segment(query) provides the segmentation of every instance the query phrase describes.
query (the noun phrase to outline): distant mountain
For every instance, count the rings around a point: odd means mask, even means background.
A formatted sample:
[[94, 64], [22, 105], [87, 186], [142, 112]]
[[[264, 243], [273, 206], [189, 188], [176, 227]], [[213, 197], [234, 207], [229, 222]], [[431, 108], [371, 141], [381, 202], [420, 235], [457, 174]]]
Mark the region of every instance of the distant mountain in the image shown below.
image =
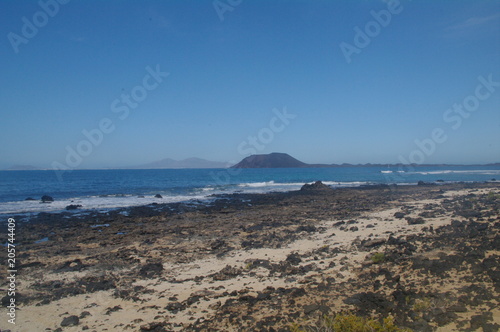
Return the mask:
[[211, 161], [199, 158], [190, 158], [182, 160], [175, 160], [170, 158], [166, 158], [161, 160], [137, 166], [132, 168], [139, 169], [179, 169], [186, 168], [190, 169], [199, 168], [199, 169], [206, 168], [227, 168], [228, 164], [224, 162]]
[[38, 170], [41, 169], [30, 165], [15, 165], [5, 169], [8, 170]]
[[285, 153], [272, 153], [268, 154], [252, 155], [245, 158], [241, 161], [231, 168], [294, 168], [309, 167], [309, 165], [298, 160]]
[[[285, 153], [272, 153], [268, 154], [252, 155], [245, 158], [230, 168], [326, 168], [361, 167], [418, 167], [441, 166], [451, 167], [458, 166], [467, 166], [465, 165], [435, 164], [413, 164], [405, 165], [400, 163], [396, 164], [373, 164], [369, 163], [363, 164], [350, 164], [346, 163], [340, 164], [307, 164], [296, 159]], [[492, 163], [485, 165], [468, 165], [471, 166], [500, 166], [500, 163]]]

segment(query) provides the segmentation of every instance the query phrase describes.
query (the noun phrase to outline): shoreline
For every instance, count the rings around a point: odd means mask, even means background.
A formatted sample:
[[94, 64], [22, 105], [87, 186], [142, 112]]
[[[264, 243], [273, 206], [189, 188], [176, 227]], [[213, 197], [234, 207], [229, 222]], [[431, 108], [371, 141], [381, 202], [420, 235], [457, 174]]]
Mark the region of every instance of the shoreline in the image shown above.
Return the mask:
[[[468, 330], [477, 325], [484, 329], [500, 327], [499, 294], [500, 183], [462, 183], [412, 186], [378, 186], [316, 190], [259, 194], [233, 194], [218, 196], [211, 205], [175, 203], [130, 208], [127, 216], [118, 211], [79, 218], [64, 218], [64, 214], [43, 214], [31, 223], [19, 224], [19, 300], [18, 323], [14, 329], [0, 321], [0, 327], [20, 331], [32, 331], [36, 327], [67, 331], [80, 331], [85, 326], [91, 331], [117, 330], [144, 331], [235, 331], [239, 329], [261, 331], [288, 329], [294, 321], [311, 324], [322, 314], [346, 310], [364, 315], [394, 315], [396, 324], [424, 331]], [[61, 320], [73, 315], [78, 317], [78, 326], [61, 327]], [[382, 262], [374, 263], [371, 257], [377, 252], [385, 254]], [[48, 241], [33, 243], [46, 237]]]
[[[0, 216], [8, 218], [13, 216], [25, 223], [27, 219], [36, 219], [38, 214], [64, 214], [68, 219], [82, 215], [82, 219], [93, 215], [111, 213], [118, 211], [126, 214], [128, 209], [139, 207], [172, 205], [179, 204], [204, 204], [208, 205], [213, 201], [221, 197], [233, 195], [263, 195], [275, 193], [292, 193], [300, 189], [303, 183], [278, 183], [273, 185], [284, 187], [289, 186], [295, 186], [295, 189], [284, 189], [284, 188], [259, 192], [246, 191], [242, 188], [253, 188], [253, 183], [238, 184], [241, 189], [226, 193], [224, 191], [190, 197], [185, 195], [175, 196], [167, 196], [158, 198], [153, 194], [144, 195], [138, 194], [107, 194], [96, 196], [74, 198], [58, 199], [54, 202], [43, 203], [40, 201], [32, 199], [26, 199], [22, 201], [4, 202], [0, 204], [20, 204], [28, 202], [36, 206], [48, 206], [59, 205], [57, 209], [22, 211], [11, 211], [1, 212]], [[413, 183], [376, 183], [353, 181], [355, 182], [322, 181], [334, 189], [347, 188], [385, 187], [414, 186], [421, 184], [429, 186], [456, 185], [469, 184], [496, 183], [500, 183], [500, 180], [495, 179], [487, 181], [444, 181], [440, 180], [429, 182], [420, 181]], [[108, 206], [102, 205], [98, 207], [87, 206], [81, 204], [90, 204], [86, 201], [94, 199], [106, 199], [108, 198], [116, 199], [125, 198], [135, 200], [134, 204], [122, 205], [112, 204]], [[68, 210], [68, 206], [73, 206], [76, 208]], [[203, 192], [207, 188], [200, 188]], [[307, 182], [304, 184], [310, 184], [314, 182]], [[165, 203], [165, 199], [171, 200]]]

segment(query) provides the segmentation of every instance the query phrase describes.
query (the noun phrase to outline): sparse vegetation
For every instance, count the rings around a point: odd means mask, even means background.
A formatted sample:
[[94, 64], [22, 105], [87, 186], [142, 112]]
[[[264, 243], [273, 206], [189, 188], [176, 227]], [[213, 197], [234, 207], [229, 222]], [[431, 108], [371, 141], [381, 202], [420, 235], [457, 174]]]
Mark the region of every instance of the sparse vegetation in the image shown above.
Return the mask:
[[333, 316], [326, 316], [321, 319], [319, 323], [315, 326], [303, 328], [298, 325], [292, 326], [291, 330], [294, 332], [307, 332], [311, 331], [320, 332], [402, 332], [411, 331], [410, 329], [400, 328], [395, 325], [393, 316], [389, 316], [381, 320], [381, 321], [374, 318], [367, 318], [351, 314], [339, 313]]
[[384, 262], [385, 260], [385, 254], [383, 253], [378, 252], [372, 255], [371, 259], [374, 264], [379, 264]]
[[413, 306], [413, 310], [416, 312], [423, 312], [427, 311], [431, 308], [432, 304], [431, 300], [428, 298], [425, 298], [421, 299], [417, 299], [414, 304]]
[[497, 199], [498, 197], [495, 193], [494, 191], [490, 191], [487, 196], [487, 199], [491, 201], [493, 201]]

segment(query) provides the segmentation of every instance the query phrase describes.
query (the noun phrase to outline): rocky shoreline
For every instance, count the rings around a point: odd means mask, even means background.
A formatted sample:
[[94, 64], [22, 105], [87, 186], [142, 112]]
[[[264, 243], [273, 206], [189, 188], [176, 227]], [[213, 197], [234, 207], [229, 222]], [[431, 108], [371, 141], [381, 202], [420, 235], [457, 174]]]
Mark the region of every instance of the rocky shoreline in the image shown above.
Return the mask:
[[[54, 214], [40, 213], [28, 223], [20, 223], [17, 231], [18, 251], [18, 318], [14, 328], [4, 319], [0, 320], [0, 330], [26, 331], [290, 331], [292, 326], [313, 327], [322, 315], [344, 311], [363, 316], [385, 317], [392, 315], [397, 325], [419, 331], [497, 331], [500, 327], [500, 234], [500, 183], [462, 183], [456, 184], [405, 186], [375, 186], [335, 189], [316, 184], [295, 192], [262, 194], [235, 194], [215, 197], [209, 204], [189, 203], [158, 204], [83, 215], [66, 212]], [[6, 293], [6, 269], [0, 271], [2, 293]], [[4, 296], [0, 315], [6, 316]]]

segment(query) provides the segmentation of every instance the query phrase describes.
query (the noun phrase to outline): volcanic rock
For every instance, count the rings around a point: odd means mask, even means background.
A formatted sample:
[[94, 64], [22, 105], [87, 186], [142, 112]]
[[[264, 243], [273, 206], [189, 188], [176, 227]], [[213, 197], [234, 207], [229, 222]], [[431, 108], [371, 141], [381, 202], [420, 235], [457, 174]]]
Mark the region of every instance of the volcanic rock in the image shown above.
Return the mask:
[[311, 184], [304, 184], [300, 190], [304, 192], [319, 191], [333, 191], [333, 189], [331, 187], [324, 184], [320, 181], [317, 181]]
[[79, 324], [79, 320], [78, 316], [74, 315], [71, 315], [71, 316], [64, 318], [60, 325], [63, 327], [70, 326], [75, 326]]
[[41, 198], [42, 203], [52, 202], [54, 201], [53, 197], [47, 195], [43, 195]]

